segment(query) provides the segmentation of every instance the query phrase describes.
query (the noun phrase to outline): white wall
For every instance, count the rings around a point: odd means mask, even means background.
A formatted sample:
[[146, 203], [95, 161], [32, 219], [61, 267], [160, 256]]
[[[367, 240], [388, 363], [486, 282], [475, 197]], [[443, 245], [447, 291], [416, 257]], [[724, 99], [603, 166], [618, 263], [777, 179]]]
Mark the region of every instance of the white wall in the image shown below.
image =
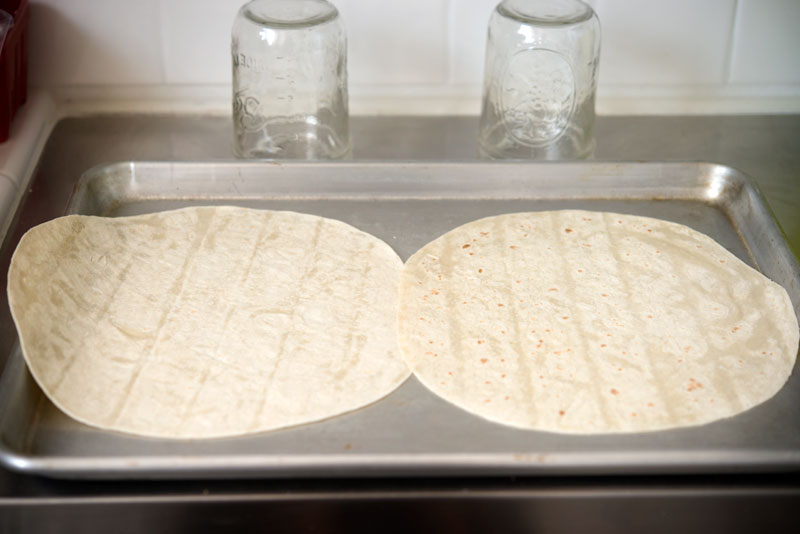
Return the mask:
[[[589, 0], [599, 14], [603, 31], [598, 106], [599, 113], [711, 113], [800, 112], [800, 0]], [[229, 112], [230, 74], [229, 42], [230, 27], [241, 0], [31, 0], [30, 61], [31, 85], [51, 89], [74, 104], [111, 109], [141, 108], [163, 110], [203, 109], [214, 112]], [[489, 14], [498, 0], [336, 0], [348, 30], [351, 107], [352, 113], [478, 113], [486, 27]]]

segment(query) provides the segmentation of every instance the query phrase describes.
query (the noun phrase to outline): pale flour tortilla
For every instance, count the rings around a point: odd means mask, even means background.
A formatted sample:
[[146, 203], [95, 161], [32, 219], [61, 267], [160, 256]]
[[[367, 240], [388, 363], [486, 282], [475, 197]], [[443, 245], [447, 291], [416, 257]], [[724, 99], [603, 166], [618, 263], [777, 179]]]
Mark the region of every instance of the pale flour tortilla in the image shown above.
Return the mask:
[[786, 291], [745, 264], [710, 238], [682, 225], [644, 217], [581, 211], [506, 214], [475, 221], [448, 232], [414, 254], [404, 267], [399, 318], [399, 343], [403, 355], [417, 377], [435, 393], [454, 404], [491, 421], [522, 428], [571, 433], [638, 432], [701, 424], [737, 414], [772, 397], [790, 377], [798, 349], [798, 322]]
[[393, 391], [410, 373], [397, 352], [395, 325], [397, 297], [402, 261], [387, 244], [342, 222], [298, 213], [226, 207], [202, 207], [117, 219], [83, 216], [62, 217], [33, 228], [22, 238], [9, 269], [8, 296], [25, 358], [36, 381], [55, 405], [74, 418], [95, 427], [148, 436], [172, 438], [206, 438], [259, 432], [323, 419], [368, 405]]

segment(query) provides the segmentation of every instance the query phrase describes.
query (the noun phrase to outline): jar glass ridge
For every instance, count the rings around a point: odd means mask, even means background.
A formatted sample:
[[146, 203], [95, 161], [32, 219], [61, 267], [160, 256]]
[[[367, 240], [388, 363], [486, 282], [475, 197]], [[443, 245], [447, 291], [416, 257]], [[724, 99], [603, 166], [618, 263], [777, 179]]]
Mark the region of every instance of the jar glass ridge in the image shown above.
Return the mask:
[[489, 21], [479, 139], [480, 155], [489, 158], [510, 158], [551, 160], [585, 158], [592, 154], [594, 147], [594, 107], [600, 44], [599, 20], [590, 6], [578, 0], [504, 0], [494, 9]]
[[347, 55], [345, 30], [337, 9], [326, 0], [251, 0], [239, 10], [232, 31], [234, 151], [238, 157], [249, 158], [331, 159], [345, 157], [350, 150], [347, 78]]

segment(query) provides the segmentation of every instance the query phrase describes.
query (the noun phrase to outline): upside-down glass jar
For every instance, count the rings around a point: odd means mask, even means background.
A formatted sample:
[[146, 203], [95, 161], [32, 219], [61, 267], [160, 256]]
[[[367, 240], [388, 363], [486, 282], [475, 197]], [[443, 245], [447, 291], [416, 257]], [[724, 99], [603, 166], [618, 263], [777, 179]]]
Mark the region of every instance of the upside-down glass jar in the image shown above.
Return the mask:
[[590, 6], [578, 0], [503, 0], [493, 11], [489, 23], [484, 79], [482, 110], [479, 129], [480, 156], [490, 158], [510, 158], [548, 160], [577, 159], [589, 157], [594, 151], [594, 107], [600, 47], [600, 29], [598, 17]]
[[345, 30], [337, 9], [327, 0], [251, 0], [239, 10], [232, 31], [234, 152], [240, 158], [296, 159], [331, 159], [345, 157], [350, 151]]

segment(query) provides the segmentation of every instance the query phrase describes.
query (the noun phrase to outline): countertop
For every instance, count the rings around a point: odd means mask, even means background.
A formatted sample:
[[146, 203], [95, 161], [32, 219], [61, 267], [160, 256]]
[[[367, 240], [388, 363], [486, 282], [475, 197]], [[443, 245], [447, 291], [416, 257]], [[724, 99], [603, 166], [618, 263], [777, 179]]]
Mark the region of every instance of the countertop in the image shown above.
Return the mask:
[[[674, 531], [800, 531], [800, 518], [791, 512], [800, 504], [800, 476], [795, 473], [764, 476], [566, 478], [441, 480], [362, 480], [139, 482], [126, 483], [59, 481], [19, 475], [0, 469], [0, 532], [65, 530], [132, 532], [161, 532], [205, 528], [259, 530], [304, 532], [446, 530], [463, 532], [518, 531], [539, 527], [543, 531]], [[606, 161], [702, 161], [729, 165], [751, 176], [759, 185], [796, 255], [800, 250], [800, 115], [766, 116], [638, 117], [597, 117], [595, 159]], [[129, 160], [176, 161], [231, 159], [231, 123], [228, 117], [168, 115], [64, 118], [53, 129], [17, 214], [19, 227], [28, 227], [61, 214], [77, 179], [87, 169], [97, 164]], [[351, 121], [354, 160], [470, 160], [476, 158], [476, 117], [354, 117]], [[6, 328], [0, 332], [1, 363], [16, 334]]]

